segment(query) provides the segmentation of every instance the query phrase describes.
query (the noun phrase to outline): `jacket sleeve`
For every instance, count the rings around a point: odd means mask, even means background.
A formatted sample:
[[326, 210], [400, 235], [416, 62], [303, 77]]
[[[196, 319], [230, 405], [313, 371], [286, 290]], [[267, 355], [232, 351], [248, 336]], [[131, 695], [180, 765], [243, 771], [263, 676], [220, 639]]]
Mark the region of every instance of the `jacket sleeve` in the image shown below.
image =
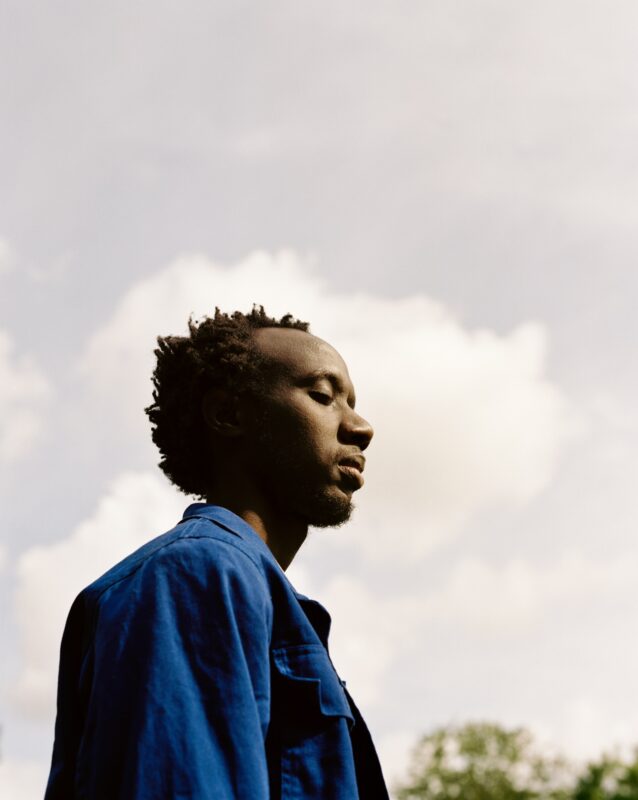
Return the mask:
[[[85, 704], [74, 770], [74, 793], [63, 795], [100, 800], [133, 800], [187, 798], [194, 800], [267, 799], [268, 779], [265, 745], [270, 705], [269, 642], [273, 611], [265, 578], [249, 557], [231, 544], [204, 537], [179, 539], [140, 567], [136, 573], [108, 588], [95, 605], [94, 633], [85, 654], [78, 678]], [[48, 800], [62, 795], [47, 794]]]

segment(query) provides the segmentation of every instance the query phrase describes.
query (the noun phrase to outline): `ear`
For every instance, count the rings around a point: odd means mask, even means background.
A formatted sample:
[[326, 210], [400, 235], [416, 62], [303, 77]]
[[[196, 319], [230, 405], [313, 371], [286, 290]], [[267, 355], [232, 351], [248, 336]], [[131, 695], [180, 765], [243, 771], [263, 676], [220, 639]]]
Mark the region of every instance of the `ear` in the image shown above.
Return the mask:
[[242, 429], [237, 398], [226, 390], [215, 388], [207, 391], [202, 400], [202, 414], [209, 429], [218, 435], [230, 438], [241, 435]]

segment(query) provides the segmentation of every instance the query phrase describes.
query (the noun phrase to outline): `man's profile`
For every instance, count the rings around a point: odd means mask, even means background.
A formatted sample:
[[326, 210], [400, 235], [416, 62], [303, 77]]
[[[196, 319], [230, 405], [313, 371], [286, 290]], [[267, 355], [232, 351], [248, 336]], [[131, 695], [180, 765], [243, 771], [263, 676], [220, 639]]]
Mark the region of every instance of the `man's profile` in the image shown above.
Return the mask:
[[159, 337], [152, 404], [147, 410], [164, 472], [181, 491], [200, 498], [173, 529], [145, 544], [80, 593], [69, 613], [61, 649], [55, 741], [46, 800], [85, 798], [93, 800], [322, 798], [371, 800], [388, 797], [376, 753], [363, 719], [334, 669], [328, 651], [329, 615], [321, 605], [297, 593], [283, 574], [312, 527], [342, 525], [352, 512], [352, 494], [363, 485], [364, 453], [373, 435], [372, 427], [356, 412], [354, 390], [344, 360], [330, 345], [310, 334], [307, 325], [287, 315], [279, 320], [268, 317], [261, 306], [248, 313], [221, 314], [189, 324], [189, 336]]

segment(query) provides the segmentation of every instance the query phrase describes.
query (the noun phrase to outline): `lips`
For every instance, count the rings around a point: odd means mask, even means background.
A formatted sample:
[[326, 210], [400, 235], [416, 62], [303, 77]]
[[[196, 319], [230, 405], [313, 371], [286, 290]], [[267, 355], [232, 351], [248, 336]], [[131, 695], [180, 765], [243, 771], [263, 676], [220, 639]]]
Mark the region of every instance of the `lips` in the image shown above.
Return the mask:
[[357, 489], [362, 487], [364, 483], [364, 479], [362, 474], [365, 466], [365, 458], [359, 454], [342, 457], [339, 461], [338, 466], [339, 471], [346, 481], [351, 484], [353, 489]]

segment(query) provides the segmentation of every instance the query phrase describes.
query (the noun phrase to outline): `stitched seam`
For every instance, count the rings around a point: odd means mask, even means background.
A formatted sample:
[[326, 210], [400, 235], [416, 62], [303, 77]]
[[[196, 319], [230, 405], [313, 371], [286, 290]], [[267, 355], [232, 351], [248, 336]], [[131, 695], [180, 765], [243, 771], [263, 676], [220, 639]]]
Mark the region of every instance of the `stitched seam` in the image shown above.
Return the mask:
[[99, 594], [95, 596], [95, 605], [106, 592], [135, 573], [152, 557], [157, 553], [164, 549], [187, 539], [207, 539], [219, 542], [235, 549], [244, 555], [251, 563], [262, 579], [265, 589], [270, 597], [270, 591], [265, 576], [255, 559], [242, 548], [233, 542], [207, 534], [198, 535], [190, 534], [185, 534], [173, 540], [162, 545], [155, 550], [148, 557], [141, 560], [131, 568], [131, 570], [107, 585]]

